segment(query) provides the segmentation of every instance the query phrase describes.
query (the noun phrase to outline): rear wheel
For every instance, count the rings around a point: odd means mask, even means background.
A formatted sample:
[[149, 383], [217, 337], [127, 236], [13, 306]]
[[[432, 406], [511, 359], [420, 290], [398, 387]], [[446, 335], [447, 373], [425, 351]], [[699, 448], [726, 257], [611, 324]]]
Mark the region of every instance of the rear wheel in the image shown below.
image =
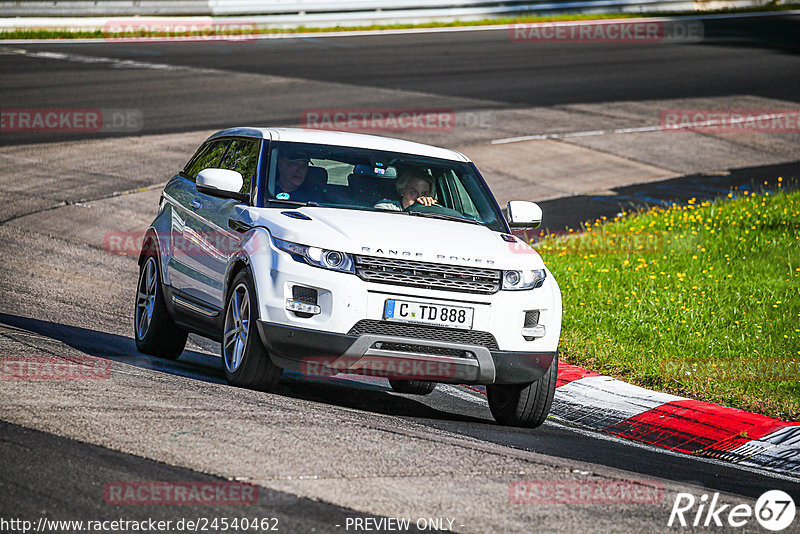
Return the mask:
[[436, 384], [435, 382], [419, 380], [407, 380], [389, 379], [389, 382], [393, 390], [400, 393], [423, 395], [427, 395], [434, 391]]
[[550, 367], [540, 380], [531, 384], [511, 385], [493, 385], [487, 386], [487, 394], [490, 410], [496, 421], [502, 425], [535, 428], [541, 425], [546, 419], [551, 407], [556, 387], [558, 364], [558, 356], [556, 355]]
[[257, 300], [253, 284], [247, 271], [242, 271], [234, 279], [227, 297], [226, 310], [221, 347], [222, 356], [226, 378], [231, 385], [264, 391], [269, 391], [279, 382], [282, 372], [281, 368], [273, 364], [266, 349], [263, 345], [256, 330]]
[[158, 263], [154, 255], [148, 255], [141, 267], [137, 289], [134, 323], [135, 338], [137, 350], [142, 353], [167, 359], [174, 360], [178, 358], [184, 350], [188, 334], [174, 323], [166, 308], [160, 278]]

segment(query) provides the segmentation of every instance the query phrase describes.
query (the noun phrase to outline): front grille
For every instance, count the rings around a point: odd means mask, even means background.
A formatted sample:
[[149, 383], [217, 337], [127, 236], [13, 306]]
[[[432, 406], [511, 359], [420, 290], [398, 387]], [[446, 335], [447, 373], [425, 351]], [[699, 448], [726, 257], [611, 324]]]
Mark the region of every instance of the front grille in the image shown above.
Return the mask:
[[474, 358], [472, 353], [462, 350], [407, 343], [397, 343], [379, 342], [374, 344], [374, 348], [388, 351], [407, 352], [423, 354], [461, 358]]
[[497, 342], [494, 336], [488, 332], [469, 330], [464, 330], [440, 327], [396, 323], [369, 319], [364, 319], [357, 322], [350, 330], [347, 335], [356, 336], [368, 334], [412, 338], [418, 340], [428, 340], [470, 345], [476, 345], [485, 347], [490, 350], [498, 350]]
[[501, 270], [438, 264], [426, 262], [364, 256], [357, 255], [355, 258], [357, 275], [365, 281], [441, 290], [491, 294], [496, 292], [500, 289]]

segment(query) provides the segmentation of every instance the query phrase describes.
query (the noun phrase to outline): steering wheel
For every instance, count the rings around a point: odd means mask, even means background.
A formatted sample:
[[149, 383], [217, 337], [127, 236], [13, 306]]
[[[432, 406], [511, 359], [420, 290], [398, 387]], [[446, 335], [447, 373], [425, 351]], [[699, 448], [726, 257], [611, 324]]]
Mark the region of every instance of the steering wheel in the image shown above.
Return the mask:
[[465, 218], [462, 214], [456, 210], [436, 204], [428, 206], [415, 202], [403, 210], [409, 212], [436, 213], [437, 214], [448, 215], [461, 218]]

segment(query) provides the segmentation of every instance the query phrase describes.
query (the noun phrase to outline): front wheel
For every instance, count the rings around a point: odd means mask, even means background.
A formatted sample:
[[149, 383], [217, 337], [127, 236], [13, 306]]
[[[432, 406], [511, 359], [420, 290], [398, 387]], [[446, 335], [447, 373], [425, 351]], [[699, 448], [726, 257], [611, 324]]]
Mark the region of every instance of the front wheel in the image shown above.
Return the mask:
[[134, 318], [134, 331], [137, 350], [142, 353], [167, 359], [174, 360], [178, 358], [184, 350], [187, 339], [188, 333], [175, 325], [166, 308], [163, 292], [160, 281], [158, 263], [154, 255], [148, 255], [141, 267], [137, 289], [136, 304]]
[[543, 424], [546, 419], [552, 404], [556, 387], [558, 368], [558, 356], [556, 355], [550, 367], [540, 380], [531, 384], [511, 385], [493, 385], [487, 386], [487, 394], [490, 411], [497, 422], [503, 425], [521, 427], [535, 428]]
[[266, 349], [261, 342], [256, 328], [257, 312], [257, 299], [252, 281], [247, 271], [242, 271], [234, 279], [228, 294], [221, 349], [226, 377], [229, 383], [236, 386], [264, 391], [269, 391], [279, 382], [282, 372], [281, 368], [273, 364]]

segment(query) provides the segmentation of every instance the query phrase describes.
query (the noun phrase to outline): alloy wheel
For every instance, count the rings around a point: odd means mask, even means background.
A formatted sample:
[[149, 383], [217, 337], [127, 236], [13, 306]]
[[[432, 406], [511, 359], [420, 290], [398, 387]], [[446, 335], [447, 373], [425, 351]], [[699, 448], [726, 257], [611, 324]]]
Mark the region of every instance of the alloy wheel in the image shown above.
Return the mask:
[[250, 311], [249, 307], [250, 301], [249, 291], [244, 283], [240, 283], [233, 291], [229, 300], [226, 314], [223, 338], [223, 347], [224, 361], [227, 371], [231, 373], [235, 372], [241, 364], [246, 346], [250, 328]]
[[136, 334], [139, 339], [144, 339], [148, 332], [152, 319], [156, 299], [157, 267], [155, 258], [149, 257], [141, 273], [139, 284], [137, 290], [136, 313]]

